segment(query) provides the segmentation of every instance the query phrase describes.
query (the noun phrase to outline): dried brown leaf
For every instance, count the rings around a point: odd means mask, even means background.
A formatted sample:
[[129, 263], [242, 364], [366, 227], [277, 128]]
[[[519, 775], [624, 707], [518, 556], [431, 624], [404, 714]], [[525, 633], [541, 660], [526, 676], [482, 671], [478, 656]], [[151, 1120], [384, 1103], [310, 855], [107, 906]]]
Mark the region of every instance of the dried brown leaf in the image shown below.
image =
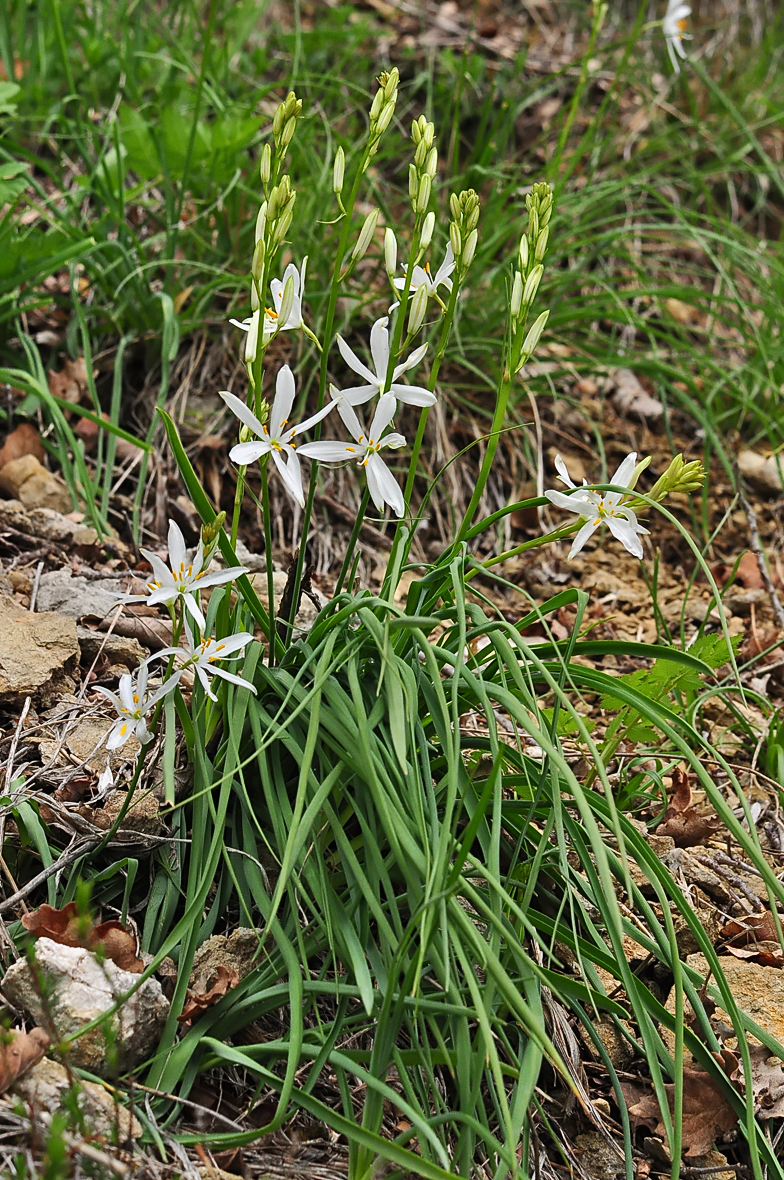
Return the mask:
[[[683, 1071], [683, 1103], [682, 1140], [684, 1153], [688, 1158], [707, 1154], [711, 1149], [715, 1140], [733, 1130], [738, 1121], [738, 1115], [722, 1090], [706, 1071], [685, 1067]], [[665, 1129], [656, 1095], [651, 1088], [645, 1095], [628, 1105], [629, 1114], [636, 1123], [650, 1128], [655, 1134], [664, 1137]], [[674, 1085], [668, 1083], [665, 1087], [670, 1112], [674, 1109]], [[625, 1083], [623, 1089], [627, 1104], [632, 1094], [627, 1094], [627, 1087]]]
[[701, 843], [716, 830], [717, 822], [715, 817], [698, 813], [691, 805], [691, 786], [688, 772], [680, 766], [672, 772], [672, 778], [674, 791], [662, 822], [656, 831], [656, 835], [672, 837], [677, 847], [692, 847]]
[[240, 980], [238, 972], [234, 969], [221, 964], [216, 968], [214, 981], [208, 990], [203, 992], [194, 992], [189, 989], [186, 1002], [178, 1019], [182, 1023], [189, 1023], [204, 1011], [212, 1006], [232, 989], [237, 986]]
[[27, 1032], [12, 1030], [0, 1036], [0, 1094], [4, 1093], [16, 1080], [41, 1059], [50, 1043], [50, 1038], [43, 1029], [34, 1028]]
[[35, 940], [45, 937], [58, 944], [84, 948], [94, 952], [99, 951], [122, 969], [134, 973], [141, 973], [144, 969], [144, 963], [137, 955], [137, 942], [133, 933], [116, 920], [110, 920], [95, 926], [90, 918], [78, 915], [76, 902], [70, 902], [60, 910], [45, 904], [37, 910], [23, 916], [22, 923]]
[[8, 434], [0, 451], [0, 469], [7, 463], [29, 454], [34, 456], [39, 462], [43, 462], [46, 454], [37, 429], [31, 423], [23, 422], [14, 430]]

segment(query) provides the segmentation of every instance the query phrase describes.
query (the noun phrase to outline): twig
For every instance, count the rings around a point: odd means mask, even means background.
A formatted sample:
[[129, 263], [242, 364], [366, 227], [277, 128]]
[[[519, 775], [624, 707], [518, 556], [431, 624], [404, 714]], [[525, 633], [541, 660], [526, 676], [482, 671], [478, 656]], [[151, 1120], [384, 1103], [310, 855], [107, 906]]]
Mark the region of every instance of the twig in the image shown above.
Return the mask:
[[12, 775], [16, 752], [25, 720], [31, 706], [31, 697], [28, 696], [25, 700], [13, 737], [9, 754], [6, 765], [5, 787], [6, 791], [10, 790], [12, 779]]
[[32, 614], [34, 612], [39, 589], [40, 581], [44, 565], [44, 561], [40, 561], [36, 568], [33, 587], [31, 592], [29, 610]]
[[49, 878], [98, 846], [101, 838], [89, 838], [64, 851], [59, 858], [29, 881], [10, 897], [0, 902], [0, 913], [7, 911], [24, 899], [40, 885], [46, 882]]
[[749, 547], [756, 558], [761, 578], [767, 591], [772, 607], [780, 628], [784, 630], [784, 608], [778, 596], [770, 575], [759, 535], [756, 513], [745, 495], [742, 479], [736, 462], [735, 470], [739, 499], [748, 522], [749, 536]]

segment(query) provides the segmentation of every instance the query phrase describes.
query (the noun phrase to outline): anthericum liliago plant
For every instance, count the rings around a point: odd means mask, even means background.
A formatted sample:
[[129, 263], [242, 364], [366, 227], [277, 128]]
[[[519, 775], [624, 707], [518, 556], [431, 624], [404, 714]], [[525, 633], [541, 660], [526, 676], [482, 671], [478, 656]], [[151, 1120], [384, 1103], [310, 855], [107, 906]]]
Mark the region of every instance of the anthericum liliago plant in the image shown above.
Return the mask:
[[[260, 157], [260, 200], [241, 343], [248, 390], [220, 391], [238, 433], [228, 452], [236, 468], [236, 492], [229, 522], [212, 507], [164, 410], [166, 434], [204, 529], [194, 553], [172, 523], [167, 563], [151, 551], [145, 586], [125, 600], [166, 605], [173, 641], [120, 684], [108, 746], [116, 749], [133, 733], [141, 743], [119, 826], [139, 787], [162, 780], [174, 842], [153, 877], [141, 938], [152, 969], [169, 953], [178, 957], [171, 1015], [145, 1081], [157, 1094], [186, 1096], [200, 1070], [230, 1065], [259, 1083], [270, 1133], [302, 1107], [349, 1143], [349, 1176], [369, 1180], [382, 1159], [400, 1175], [525, 1177], [548, 1125], [537, 1087], [545, 1060], [572, 1086], [569, 1064], [554, 1045], [545, 1006], [557, 1001], [596, 1045], [595, 1013], [634, 1024], [634, 1046], [645, 1048], [673, 1160], [681, 1158], [678, 1119], [667, 1104], [662, 1078], [679, 1074], [686, 1044], [714, 1076], [720, 1067], [683, 1022], [684, 994], [698, 1015], [705, 1010], [694, 976], [682, 972], [668, 906], [678, 905], [720, 986], [722, 1008], [743, 1023], [710, 942], [676, 885], [614, 800], [616, 733], [611, 748], [592, 738], [579, 693], [607, 694], [659, 733], [662, 747], [647, 751], [640, 782], [684, 758], [740, 846], [755, 859], [753, 827], [740, 822], [705, 770], [700, 735], [683, 710], [710, 667], [733, 658], [720, 636], [694, 650], [582, 639], [587, 594], [574, 585], [510, 623], [481, 604], [481, 584], [513, 557], [570, 540], [573, 557], [598, 530], [641, 561], [651, 540], [639, 518], [670, 496], [700, 487], [702, 468], [677, 456], [645, 495], [636, 486], [649, 461], [629, 453], [608, 484], [575, 486], [561, 458], [555, 464], [563, 487], [480, 518], [480, 508], [516, 388], [547, 327], [548, 310], [537, 307], [556, 215], [550, 185], [534, 182], [508, 220], [517, 245], [508, 276], [507, 327], [495, 408], [469, 504], [447, 550], [430, 564], [410, 563], [412, 534], [428, 503], [415, 481], [460, 300], [484, 281], [472, 271], [481, 229], [481, 201], [474, 189], [442, 194], [436, 128], [422, 115], [412, 123], [406, 224], [383, 226], [380, 209], [354, 216], [371, 162], [393, 123], [400, 77], [394, 68], [380, 75], [361, 142], [336, 148], [330, 167], [336, 207], [320, 223], [333, 271], [315, 280], [327, 297], [318, 322], [311, 317], [307, 294], [314, 285], [298, 242], [295, 185], [285, 166], [303, 105], [292, 91], [278, 107]], [[332, 597], [307, 633], [295, 628], [320, 466], [352, 463], [364, 469], [360, 502]], [[243, 980], [183, 1033], [178, 1023], [196, 950], [208, 936], [239, 925], [258, 930], [259, 954]], [[269, 480], [278, 478], [300, 522], [300, 540], [279, 619], [275, 615]], [[520, 507], [549, 505], [572, 516], [554, 531], [479, 561], [475, 541]], [[389, 309], [355, 336], [334, 331], [338, 299], [363, 303], [380, 295], [347, 282], [371, 249], [383, 263]], [[265, 603], [236, 556], [250, 469], [258, 470], [267, 559]], [[378, 520], [391, 510], [391, 547], [381, 590], [355, 589], [360, 535], [371, 502]], [[620, 653], [675, 668], [657, 699], [574, 656]], [[637, 937], [677, 980], [674, 1017], [630, 970], [623, 940]], [[306, 337], [314, 375], [268, 361], [270, 346], [280, 332]], [[523, 628], [568, 606], [576, 611], [570, 639], [527, 641]], [[238, 1030], [281, 1011], [287, 1017], [262, 1044], [235, 1043]], [[570, 725], [593, 767], [586, 785], [561, 743], [562, 721]], [[633, 855], [660, 900], [655, 912], [624, 869]], [[401, 405], [420, 411], [413, 440], [397, 427]], [[566, 949], [584, 971], [562, 986]], [[673, 1025], [674, 1054], [661, 1041], [657, 1021]], [[217, 1145], [247, 1139], [220, 1129], [208, 1135]], [[782, 886], [757, 857], [772, 897]], [[619, 980], [610, 996], [593, 964]], [[405, 570], [412, 574], [405, 596], [397, 593]], [[180, 747], [186, 786], [174, 773]], [[318, 1088], [326, 1070], [333, 1102]], [[756, 1160], [771, 1156], [760, 1138]], [[297, 394], [313, 388], [308, 407]], [[621, 881], [629, 907], [617, 902]]]

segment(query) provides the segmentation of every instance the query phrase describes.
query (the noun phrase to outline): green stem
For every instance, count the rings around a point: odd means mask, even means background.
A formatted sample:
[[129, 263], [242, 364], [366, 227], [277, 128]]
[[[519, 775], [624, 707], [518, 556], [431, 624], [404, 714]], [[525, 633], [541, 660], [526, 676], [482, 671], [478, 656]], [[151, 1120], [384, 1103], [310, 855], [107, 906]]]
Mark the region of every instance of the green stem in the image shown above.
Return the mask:
[[333, 596], [337, 597], [341, 590], [350, 565], [367, 509], [369, 498], [369, 490], [367, 485], [364, 490], [342, 565], [337, 579]]
[[474, 576], [483, 570], [511, 559], [526, 551], [566, 538], [576, 532], [583, 522], [583, 517], [576, 521], [526, 542], [482, 562], [466, 575], [466, 579]]
[[230, 540], [232, 549], [235, 549], [237, 539], [241, 506], [244, 495], [244, 489], [246, 466], [241, 466], [238, 470], [232, 519], [231, 534]]
[[75, 84], [67, 51], [67, 47], [62, 24], [59, 0], [52, 0], [52, 14], [56, 38], [70, 97], [75, 94]]
[[478, 475], [476, 484], [456, 539], [458, 544], [465, 540], [485, 488], [496, 452], [512, 386], [512, 377], [509, 365], [504, 370], [498, 394], [487, 449]]
[[262, 487], [262, 509], [265, 545], [266, 578], [267, 584], [270, 637], [268, 649], [268, 663], [271, 668], [275, 661], [275, 612], [274, 589], [274, 570], [272, 554], [272, 535], [268, 480], [268, 463], [266, 455], [261, 467]]

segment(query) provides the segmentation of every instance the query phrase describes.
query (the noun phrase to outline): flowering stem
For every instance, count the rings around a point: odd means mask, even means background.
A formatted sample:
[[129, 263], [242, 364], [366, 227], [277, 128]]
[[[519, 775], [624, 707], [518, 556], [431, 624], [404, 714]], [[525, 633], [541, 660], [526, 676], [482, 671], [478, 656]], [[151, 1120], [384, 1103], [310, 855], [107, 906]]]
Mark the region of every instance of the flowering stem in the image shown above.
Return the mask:
[[240, 512], [242, 503], [244, 496], [244, 490], [246, 466], [240, 466], [238, 470], [232, 519], [231, 534], [230, 541], [232, 549], [235, 549], [237, 540]]
[[[325, 346], [321, 353], [317, 407], [319, 411], [323, 408], [327, 384], [329, 353], [328, 345], [331, 340], [335, 314], [339, 292], [343, 260], [346, 252], [351, 225], [353, 209], [369, 157], [367, 148], [358, 168], [348, 197], [345, 203], [345, 212], [336, 254], [322, 336]], [[315, 495], [318, 463], [313, 459], [307, 497], [303, 517], [300, 543], [296, 559], [293, 591], [287, 629], [289, 643], [294, 633], [293, 628], [299, 601], [307, 540]], [[314, 439], [319, 440], [321, 433], [321, 422], [315, 426]]]
[[364, 490], [342, 565], [337, 579], [333, 596], [337, 597], [341, 590], [350, 566], [367, 509], [369, 498], [369, 490], [367, 485]]
[[271, 668], [275, 661], [275, 613], [274, 590], [274, 572], [272, 554], [272, 535], [270, 509], [268, 481], [268, 455], [261, 466], [262, 488], [262, 510], [264, 530], [268, 602], [269, 625], [270, 631], [268, 653], [268, 663]]
[[[441, 364], [444, 357], [453, 320], [459, 288], [456, 280], [453, 285], [442, 323], [441, 333], [433, 361], [427, 387], [430, 392], [434, 392]], [[412, 451], [404, 493], [404, 501], [408, 504], [412, 493], [418, 459], [429, 413], [429, 407], [423, 407]]]
[[512, 385], [511, 369], [508, 363], [504, 371], [499, 389], [487, 449], [477, 479], [473, 494], [464, 515], [462, 524], [456, 538], [456, 543], [461, 543], [466, 539], [472, 521], [485, 488], [498, 445]]

